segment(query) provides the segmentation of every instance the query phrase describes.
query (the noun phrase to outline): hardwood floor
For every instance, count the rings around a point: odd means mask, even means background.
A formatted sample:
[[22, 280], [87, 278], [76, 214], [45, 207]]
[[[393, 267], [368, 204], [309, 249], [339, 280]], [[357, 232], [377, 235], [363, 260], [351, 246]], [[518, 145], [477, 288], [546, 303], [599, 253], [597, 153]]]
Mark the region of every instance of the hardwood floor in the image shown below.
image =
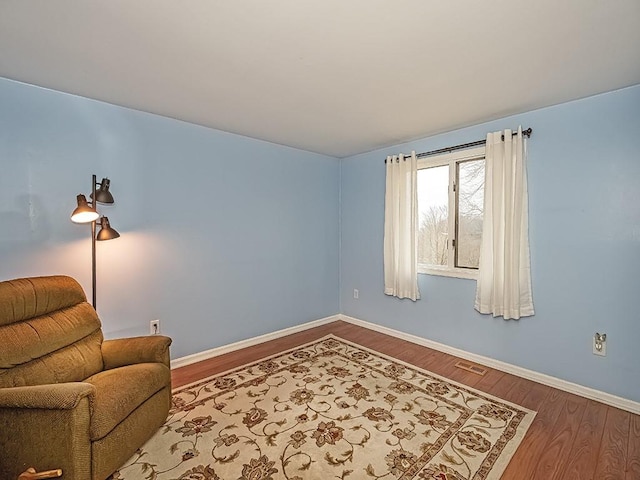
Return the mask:
[[640, 416], [493, 369], [481, 376], [455, 367], [456, 357], [344, 322], [339, 321], [183, 367], [171, 371], [174, 388], [314, 340], [330, 333], [480, 390], [523, 406], [538, 412], [525, 438], [502, 476], [506, 480], [605, 480], [640, 480]]

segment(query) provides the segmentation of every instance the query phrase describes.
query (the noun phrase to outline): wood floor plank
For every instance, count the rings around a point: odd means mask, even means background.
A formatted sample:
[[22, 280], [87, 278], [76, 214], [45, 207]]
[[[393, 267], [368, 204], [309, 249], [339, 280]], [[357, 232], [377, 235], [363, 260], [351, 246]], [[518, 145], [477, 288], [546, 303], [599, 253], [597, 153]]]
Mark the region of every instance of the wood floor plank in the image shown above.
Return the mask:
[[192, 365], [172, 370], [173, 387], [184, 385], [306, 343], [331, 334], [401, 360], [434, 373], [536, 411], [537, 415], [519, 448], [502, 476], [502, 480], [531, 480], [561, 478], [565, 480], [601, 480], [605, 479], [640, 480], [640, 417], [593, 401], [588, 401], [559, 390], [490, 368], [485, 376], [479, 376], [455, 367], [456, 357], [342, 321], [338, 321], [203, 361]]
[[600, 403], [589, 399], [575, 439], [571, 450], [567, 456], [567, 465], [563, 478], [566, 480], [581, 480], [593, 478], [597, 463], [600, 446], [605, 424], [607, 413], [607, 408]]
[[[517, 380], [513, 388], [506, 394], [505, 399], [513, 403], [524, 406], [528, 398], [530, 402], [532, 394], [537, 394], [536, 386], [539, 385], [529, 380], [517, 377], [515, 377]], [[545, 391], [545, 397], [548, 392], [549, 391]]]
[[543, 408], [544, 402], [550, 394], [552, 388], [532, 381], [533, 385], [527, 393], [525, 397], [522, 401], [518, 401], [519, 404], [536, 412], [540, 411], [541, 408]]
[[512, 389], [517, 386], [522, 379], [515, 376], [508, 374], [504, 374], [496, 384], [491, 388], [487, 392], [494, 396], [508, 400], [507, 396]]
[[626, 466], [630, 419], [630, 413], [612, 407], [608, 407], [607, 416], [600, 449], [596, 471], [593, 477], [599, 480], [624, 480]]
[[587, 402], [586, 398], [570, 395], [568, 398], [553, 427], [551, 435], [538, 462], [537, 466], [532, 478], [536, 479], [555, 480], [560, 480], [564, 479], [564, 472], [566, 465], [560, 459], [566, 458], [571, 450], [576, 436], [579, 429]]
[[458, 359], [452, 356], [447, 356], [442, 358], [442, 360], [430, 366], [429, 370], [434, 372], [441, 376], [452, 379], [455, 379], [451, 377], [456, 377], [458, 378], [467, 376], [467, 374], [474, 375], [458, 368], [454, 366]]
[[503, 479], [509, 479], [528, 480], [533, 478], [533, 474], [559, 415], [568, 399], [569, 395], [556, 389], [545, 387], [547, 392], [547, 396], [542, 398], [538, 406], [529, 404], [528, 408], [532, 408], [538, 412], [526, 435], [503, 474]]
[[640, 415], [632, 415], [630, 421], [628, 453], [626, 473], [626, 477], [625, 480], [640, 480]]
[[495, 386], [498, 381], [505, 375], [505, 373], [495, 369], [488, 369], [487, 373], [474, 385], [474, 387], [484, 392], [487, 392]]

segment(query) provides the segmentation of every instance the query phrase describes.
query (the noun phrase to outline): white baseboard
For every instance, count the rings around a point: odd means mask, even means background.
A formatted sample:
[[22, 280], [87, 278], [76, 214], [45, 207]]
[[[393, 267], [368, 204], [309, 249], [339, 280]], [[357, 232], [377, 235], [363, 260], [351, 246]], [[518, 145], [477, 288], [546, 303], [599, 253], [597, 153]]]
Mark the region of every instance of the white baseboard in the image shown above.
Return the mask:
[[197, 353], [178, 358], [171, 361], [171, 369], [182, 367], [241, 349], [252, 346], [306, 330], [336, 321], [342, 318], [338, 315], [331, 316], [312, 321], [296, 326], [287, 328], [274, 332], [243, 340], [231, 344], [225, 345]]
[[469, 352], [430, 340], [345, 315], [336, 315], [337, 319], [404, 340], [461, 358], [508, 373], [555, 388], [609, 405], [636, 414], [640, 414], [640, 402], [627, 399], [537, 372], [491, 358]]

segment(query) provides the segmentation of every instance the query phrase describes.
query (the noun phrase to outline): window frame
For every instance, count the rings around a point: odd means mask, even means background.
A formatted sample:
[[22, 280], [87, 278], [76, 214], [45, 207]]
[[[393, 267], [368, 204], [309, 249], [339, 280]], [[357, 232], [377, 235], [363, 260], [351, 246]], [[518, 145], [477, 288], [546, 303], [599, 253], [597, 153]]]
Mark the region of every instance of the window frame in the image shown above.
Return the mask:
[[418, 170], [434, 167], [443, 166], [449, 166], [448, 207], [448, 231], [453, 232], [453, 236], [447, 240], [448, 258], [447, 265], [438, 266], [418, 263], [418, 273], [422, 274], [443, 276], [468, 279], [477, 279], [478, 275], [478, 269], [467, 267], [455, 267], [455, 258], [457, 254], [457, 247], [454, 247], [452, 241], [457, 234], [457, 228], [458, 208], [457, 202], [458, 190], [455, 186], [458, 181], [458, 164], [467, 161], [485, 159], [485, 154], [486, 150], [485, 146], [481, 146], [418, 159], [417, 166]]

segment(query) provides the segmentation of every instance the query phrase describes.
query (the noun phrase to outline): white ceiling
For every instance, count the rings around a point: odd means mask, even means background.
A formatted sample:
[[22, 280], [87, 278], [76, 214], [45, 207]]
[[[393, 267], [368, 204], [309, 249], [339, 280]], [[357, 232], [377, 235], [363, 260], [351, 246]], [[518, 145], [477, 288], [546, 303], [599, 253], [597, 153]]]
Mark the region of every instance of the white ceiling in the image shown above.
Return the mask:
[[342, 157], [530, 110], [640, 83], [640, 0], [536, 0], [525, 2], [499, 0], [316, 0], [134, 0], [0, 0], [0, 76], [306, 150]]

